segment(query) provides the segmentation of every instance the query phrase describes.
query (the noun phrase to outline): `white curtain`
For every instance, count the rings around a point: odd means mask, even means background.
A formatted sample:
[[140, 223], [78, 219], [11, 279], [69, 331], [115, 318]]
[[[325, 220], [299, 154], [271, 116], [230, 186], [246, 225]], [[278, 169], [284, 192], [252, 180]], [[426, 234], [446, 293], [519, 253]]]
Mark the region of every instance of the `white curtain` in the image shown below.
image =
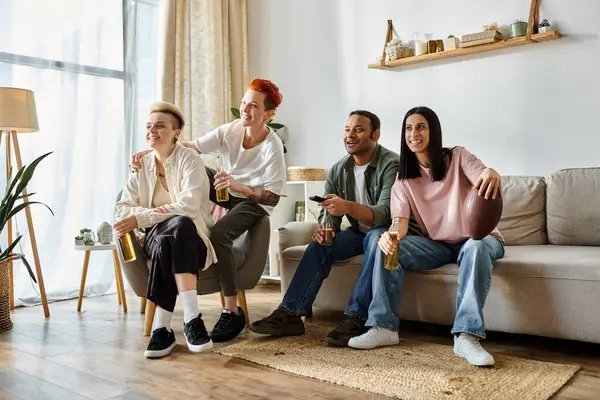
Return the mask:
[[123, 0], [124, 6], [124, 34], [125, 56], [124, 62], [125, 78], [125, 119], [127, 136], [129, 140], [127, 150], [129, 156], [134, 153], [148, 148], [145, 138], [144, 128], [146, 123], [150, 106], [155, 102], [161, 99], [160, 80], [160, 68], [163, 60], [159, 60], [159, 49], [164, 28], [161, 24], [165, 10], [167, 0]]
[[[35, 91], [40, 132], [19, 135], [19, 141], [24, 165], [48, 151], [54, 152], [40, 164], [28, 189], [37, 194], [31, 199], [46, 203], [54, 212], [54, 217], [42, 206], [31, 206], [46, 292], [50, 301], [77, 297], [84, 253], [73, 249], [74, 238], [82, 227], [94, 230], [104, 221], [113, 224], [115, 199], [126, 178], [128, 161], [134, 142], [125, 122], [125, 86], [131, 84], [124, 69], [124, 17], [134, 2], [118, 0], [0, 0], [0, 86], [22, 87]], [[85, 295], [97, 295], [114, 291], [114, 277], [111, 251], [98, 251], [91, 254]], [[37, 304], [40, 300], [37, 288], [20, 262], [14, 264], [16, 304]], [[14, 229], [26, 234], [21, 247], [33, 267], [33, 260], [25, 216], [22, 212]], [[155, 7], [140, 14], [132, 13], [135, 21], [140, 16], [147, 18], [139, 26], [150, 27], [158, 22], [156, 3], [145, 0], [146, 5]], [[143, 96], [155, 97], [156, 77], [150, 79], [151, 71], [141, 77], [149, 80], [148, 92], [136, 93], [126, 101], [132, 104]], [[4, 166], [4, 139], [0, 151], [0, 166]], [[147, 55], [134, 60], [152, 59], [149, 49]]]

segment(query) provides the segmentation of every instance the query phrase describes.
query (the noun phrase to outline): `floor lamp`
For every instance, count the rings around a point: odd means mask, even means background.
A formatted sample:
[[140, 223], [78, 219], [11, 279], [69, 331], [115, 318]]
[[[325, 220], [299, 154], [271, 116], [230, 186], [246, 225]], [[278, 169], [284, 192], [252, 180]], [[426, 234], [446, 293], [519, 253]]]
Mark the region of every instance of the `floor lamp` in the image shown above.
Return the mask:
[[[34, 93], [25, 89], [0, 87], [0, 142], [6, 132], [6, 161], [7, 177], [11, 162], [11, 147], [14, 148], [15, 158], [18, 169], [23, 168], [17, 133], [35, 132], [39, 130]], [[50, 316], [38, 251], [30, 208], [26, 206], [25, 210], [37, 277], [44, 312], [46, 319]], [[14, 309], [14, 286], [13, 265], [11, 260], [9, 267], [10, 289], [10, 310]], [[12, 226], [12, 220], [8, 220], [8, 243], [12, 242], [13, 237]], [[27, 189], [23, 188], [23, 195], [27, 195]], [[23, 201], [28, 202], [26, 196]]]

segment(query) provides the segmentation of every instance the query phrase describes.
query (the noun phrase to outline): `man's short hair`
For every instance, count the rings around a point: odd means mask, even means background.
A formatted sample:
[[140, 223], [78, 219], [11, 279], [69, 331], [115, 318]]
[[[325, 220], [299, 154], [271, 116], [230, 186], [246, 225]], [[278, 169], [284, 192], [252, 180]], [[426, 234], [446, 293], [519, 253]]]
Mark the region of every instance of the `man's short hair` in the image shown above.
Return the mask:
[[373, 132], [381, 127], [381, 123], [380, 120], [375, 114], [365, 110], [355, 110], [355, 111], [350, 112], [349, 117], [353, 115], [358, 115], [363, 116], [369, 119], [370, 121], [371, 129], [372, 127], [371, 132]]
[[256, 78], [248, 85], [247, 90], [253, 90], [266, 95], [264, 103], [265, 109], [267, 111], [274, 110], [281, 104], [282, 100], [282, 96], [278, 87], [272, 81]]
[[172, 103], [163, 101], [160, 101], [153, 104], [150, 109], [150, 114], [157, 112], [161, 112], [169, 114], [173, 116], [176, 121], [174, 128], [177, 129], [183, 129], [185, 123], [183, 113], [179, 107]]

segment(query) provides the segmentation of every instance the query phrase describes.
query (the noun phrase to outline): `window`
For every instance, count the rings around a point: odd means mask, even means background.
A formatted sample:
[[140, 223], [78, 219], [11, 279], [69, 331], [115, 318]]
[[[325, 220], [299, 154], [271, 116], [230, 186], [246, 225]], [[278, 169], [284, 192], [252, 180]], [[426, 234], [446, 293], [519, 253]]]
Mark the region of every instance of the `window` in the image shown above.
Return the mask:
[[[156, 95], [156, 69], [151, 67], [152, 62], [156, 63], [156, 41], [146, 40], [152, 35], [134, 35], [138, 28], [150, 29], [157, 24], [158, 3], [154, 1], [112, 0], [0, 0], [0, 86], [23, 87], [35, 92], [40, 132], [19, 135], [20, 147], [24, 165], [49, 150], [54, 153], [42, 162], [28, 188], [37, 195], [32, 199], [47, 203], [55, 213], [54, 217], [43, 207], [31, 206], [41, 264], [49, 300], [73, 297], [77, 294], [84, 254], [73, 250], [74, 238], [82, 228], [96, 229], [103, 221], [114, 223], [114, 205], [117, 193], [123, 187], [127, 174], [127, 167], [133, 144], [130, 130], [125, 122], [125, 110], [148, 104], [146, 100]], [[91, 256], [85, 295], [106, 293], [114, 281], [111, 252], [98, 252]], [[15, 263], [15, 291], [17, 303], [34, 303], [38, 301], [37, 289], [20, 263]], [[33, 260], [24, 212], [17, 220], [17, 230], [25, 235], [21, 248], [33, 266]], [[139, 38], [134, 46], [124, 47], [125, 32], [132, 32], [128, 39]], [[132, 53], [134, 62], [131, 68], [124, 68], [126, 59]], [[2, 140], [1, 160], [4, 160], [6, 140]], [[131, 95], [129, 99], [125, 94], [127, 87]]]

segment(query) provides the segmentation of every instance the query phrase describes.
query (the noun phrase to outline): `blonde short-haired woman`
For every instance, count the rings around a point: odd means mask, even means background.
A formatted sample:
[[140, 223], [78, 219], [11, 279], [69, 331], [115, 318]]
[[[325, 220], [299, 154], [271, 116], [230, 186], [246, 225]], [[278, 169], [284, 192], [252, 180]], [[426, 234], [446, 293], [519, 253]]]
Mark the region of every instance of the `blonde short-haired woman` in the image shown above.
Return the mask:
[[209, 239], [209, 231], [212, 226], [212, 219], [210, 215], [209, 182], [204, 166], [197, 152], [178, 144], [178, 139], [185, 122], [180, 109], [171, 103], [159, 102], [152, 107], [146, 125], [146, 140], [152, 151], [141, 158], [141, 168], [130, 175], [117, 207], [117, 221], [114, 226], [117, 236], [120, 237], [137, 228], [145, 230], [144, 253], [152, 261], [146, 297], [157, 304], [152, 335], [144, 356], [150, 358], [156, 358], [168, 355], [176, 345], [175, 336], [171, 328], [171, 319], [178, 293], [184, 312], [184, 333], [188, 348], [195, 353], [211, 349], [213, 344], [208, 334], [197, 305], [197, 274], [217, 261], [214, 250]]

